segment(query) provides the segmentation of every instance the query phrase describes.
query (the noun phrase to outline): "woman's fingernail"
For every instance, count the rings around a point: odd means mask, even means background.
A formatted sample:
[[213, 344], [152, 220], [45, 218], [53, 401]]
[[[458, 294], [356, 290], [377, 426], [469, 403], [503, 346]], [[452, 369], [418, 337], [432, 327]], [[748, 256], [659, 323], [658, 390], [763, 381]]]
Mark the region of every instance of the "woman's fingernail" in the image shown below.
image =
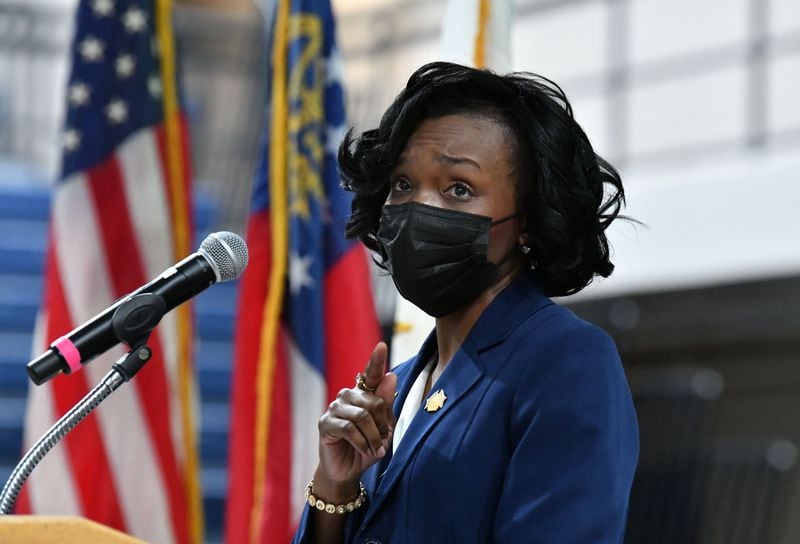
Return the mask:
[[386, 448], [383, 446], [382, 446], [378, 449], [377, 454], [378, 457], [383, 457], [386, 453]]

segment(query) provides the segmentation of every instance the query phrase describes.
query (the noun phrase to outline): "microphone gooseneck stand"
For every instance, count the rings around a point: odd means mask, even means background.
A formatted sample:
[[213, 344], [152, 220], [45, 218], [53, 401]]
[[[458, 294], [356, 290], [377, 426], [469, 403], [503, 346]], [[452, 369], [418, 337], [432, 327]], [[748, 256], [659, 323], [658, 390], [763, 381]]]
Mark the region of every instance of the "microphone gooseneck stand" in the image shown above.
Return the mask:
[[17, 465], [7, 481], [0, 495], [0, 515], [11, 514], [22, 486], [38, 464], [51, 449], [69, 432], [98, 406], [105, 399], [125, 382], [131, 379], [138, 370], [127, 370], [135, 366], [141, 367], [151, 358], [151, 352], [148, 347], [144, 346], [123, 356], [95, 387], [68, 412], [57, 421], [34, 445], [25, 455]]
[[115, 333], [121, 341], [129, 345], [132, 349], [119, 359], [98, 384], [44, 434], [23, 457], [12, 472], [0, 494], [0, 515], [11, 514], [22, 487], [38, 464], [53, 447], [112, 393], [124, 383], [131, 380], [152, 356], [152, 351], [146, 344], [151, 331], [160, 320], [166, 308], [159, 296], [149, 294], [141, 294], [133, 297], [118, 308], [114, 315], [112, 322]]

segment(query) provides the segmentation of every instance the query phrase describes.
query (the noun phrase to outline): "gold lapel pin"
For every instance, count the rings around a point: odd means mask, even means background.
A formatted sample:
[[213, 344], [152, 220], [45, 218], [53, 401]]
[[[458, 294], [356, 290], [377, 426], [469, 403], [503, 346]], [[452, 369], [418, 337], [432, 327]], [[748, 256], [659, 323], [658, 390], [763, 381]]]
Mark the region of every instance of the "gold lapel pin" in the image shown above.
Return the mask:
[[424, 408], [427, 412], [432, 413], [437, 411], [442, 408], [447, 398], [446, 394], [444, 393], [443, 389], [440, 389], [437, 391], [427, 399]]

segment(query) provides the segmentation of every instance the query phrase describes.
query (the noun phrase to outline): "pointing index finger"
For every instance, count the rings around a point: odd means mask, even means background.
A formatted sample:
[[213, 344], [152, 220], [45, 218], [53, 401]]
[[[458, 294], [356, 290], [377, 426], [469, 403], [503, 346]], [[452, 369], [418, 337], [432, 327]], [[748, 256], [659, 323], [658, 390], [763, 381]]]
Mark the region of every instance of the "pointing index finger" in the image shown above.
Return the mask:
[[371, 388], [376, 388], [384, 376], [386, 371], [386, 364], [388, 349], [384, 342], [379, 342], [374, 349], [370, 359], [365, 368], [364, 375], [364, 382], [367, 387]]

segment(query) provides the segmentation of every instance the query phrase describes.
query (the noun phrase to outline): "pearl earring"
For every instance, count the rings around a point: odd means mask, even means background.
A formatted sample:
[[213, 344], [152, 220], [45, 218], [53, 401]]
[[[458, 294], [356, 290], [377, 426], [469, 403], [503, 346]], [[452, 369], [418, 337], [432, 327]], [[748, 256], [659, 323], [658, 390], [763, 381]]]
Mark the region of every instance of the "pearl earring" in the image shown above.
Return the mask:
[[524, 255], [528, 255], [530, 253], [531, 249], [528, 245], [523, 245], [519, 247], [521, 251]]

